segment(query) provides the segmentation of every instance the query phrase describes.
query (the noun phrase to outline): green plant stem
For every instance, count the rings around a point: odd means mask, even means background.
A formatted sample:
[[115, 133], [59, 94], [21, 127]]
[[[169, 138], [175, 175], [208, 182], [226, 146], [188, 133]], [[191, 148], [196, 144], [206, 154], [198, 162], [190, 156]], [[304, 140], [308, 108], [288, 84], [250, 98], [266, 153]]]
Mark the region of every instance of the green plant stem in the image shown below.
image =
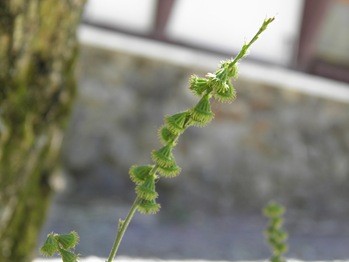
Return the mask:
[[113, 245], [107, 261], [108, 262], [112, 262], [114, 259], [117, 252], [119, 246], [126, 230], [127, 229], [129, 224], [133, 217], [141, 200], [139, 197], [137, 197], [134, 202], [125, 220], [124, 221], [120, 220], [119, 222], [119, 226], [117, 232], [115, 241]]
[[259, 30], [250, 41], [249, 43], [245, 43], [243, 47], [237, 56], [236, 56], [231, 64], [231, 66], [235, 64], [247, 54], [247, 51], [252, 44], [256, 41], [261, 33], [266, 30], [268, 25], [275, 20], [275, 16], [271, 18], [265, 19], [262, 25]]
[[[107, 262], [112, 262], [117, 252], [118, 248], [127, 229], [129, 224], [133, 217], [139, 205], [142, 200], [140, 197], [137, 197], [134, 202], [125, 220], [119, 220], [119, 224], [117, 232], [115, 241], [113, 245], [109, 256]], [[257, 40], [259, 36], [275, 18], [268, 18], [270, 19], [265, 19], [260, 29], [248, 43], [245, 43], [243, 47], [239, 53], [230, 64], [229, 66], [233, 67], [238, 61], [244, 57], [247, 53], [248, 48]], [[158, 167], [157, 163], [152, 169], [149, 174], [155, 175]], [[184, 122], [184, 128], [190, 127], [190, 117]], [[180, 135], [175, 136], [170, 143], [174, 146]], [[212, 91], [212, 87], [206, 90], [206, 94], [209, 95]]]
[[[119, 223], [115, 240], [109, 255], [107, 262], [112, 262], [114, 259], [124, 235], [136, 211], [141, 200], [141, 198], [137, 197], [136, 198], [125, 220], [119, 220]], [[158, 167], [156, 164], [151, 171], [151, 174], [155, 174]]]

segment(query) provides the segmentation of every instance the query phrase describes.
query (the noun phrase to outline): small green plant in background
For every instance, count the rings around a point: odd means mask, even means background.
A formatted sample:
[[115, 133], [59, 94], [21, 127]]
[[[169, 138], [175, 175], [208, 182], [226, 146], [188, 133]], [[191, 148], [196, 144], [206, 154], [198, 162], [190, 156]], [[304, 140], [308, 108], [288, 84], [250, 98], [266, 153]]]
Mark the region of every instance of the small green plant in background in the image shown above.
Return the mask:
[[62, 258], [63, 262], [74, 262], [78, 260], [79, 256], [79, 254], [75, 254], [72, 249], [74, 249], [76, 245], [77, 245], [79, 241], [79, 237], [77, 233], [73, 231], [68, 234], [58, 234], [52, 233], [48, 234], [46, 241], [40, 249], [41, 254], [45, 256], [52, 256], [56, 254], [57, 252]]
[[[161, 126], [158, 132], [159, 138], [162, 144], [161, 149], [151, 151], [151, 156], [153, 163], [149, 165], [135, 165], [130, 168], [129, 172], [131, 179], [135, 184], [135, 188], [136, 198], [126, 218], [119, 220], [115, 241], [110, 252], [107, 262], [112, 262], [116, 254], [121, 241], [130, 222], [136, 211], [145, 214], [154, 214], [159, 211], [160, 206], [156, 201], [158, 194], [156, 191], [156, 183], [161, 177], [170, 178], [177, 176], [180, 173], [181, 169], [177, 164], [172, 152], [177, 143], [179, 138], [189, 126], [197, 126], [201, 127], [207, 125], [214, 118], [214, 114], [211, 109], [211, 102], [212, 98], [223, 103], [231, 103], [236, 97], [236, 92], [231, 82], [237, 78], [238, 71], [237, 64], [247, 53], [250, 46], [257, 40], [260, 35], [275, 18], [269, 18], [264, 20], [263, 24], [259, 30], [249, 42], [244, 44], [237, 56], [233, 59], [221, 62], [216, 72], [212, 73], [208, 73], [205, 77], [201, 77], [194, 75], [189, 79], [189, 88], [193, 94], [199, 97], [198, 103], [190, 109], [165, 117], [163, 126]], [[56, 248], [47, 252], [47, 248], [41, 248], [42, 253], [49, 256], [57, 252], [62, 255], [63, 261], [76, 262], [78, 258], [72, 255], [69, 261], [63, 257], [64, 252], [70, 252], [63, 248], [62, 244], [56, 240], [61, 235], [52, 234], [48, 235], [46, 242], [43, 247], [52, 245]]]
[[270, 259], [271, 262], [283, 262], [287, 261], [283, 258], [283, 254], [287, 252], [288, 246], [286, 242], [288, 235], [282, 228], [284, 222], [283, 215], [285, 211], [285, 208], [279, 204], [274, 202], [270, 202], [263, 210], [263, 214], [269, 219], [269, 224], [265, 232], [265, 236], [268, 244], [270, 245], [273, 256]]

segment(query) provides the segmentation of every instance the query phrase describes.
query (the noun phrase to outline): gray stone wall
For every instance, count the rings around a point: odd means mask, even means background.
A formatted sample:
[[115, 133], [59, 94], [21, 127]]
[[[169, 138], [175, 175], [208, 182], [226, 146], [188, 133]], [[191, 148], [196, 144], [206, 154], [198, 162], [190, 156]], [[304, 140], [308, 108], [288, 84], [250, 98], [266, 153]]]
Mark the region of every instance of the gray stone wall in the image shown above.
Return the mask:
[[[215, 120], [205, 128], [190, 128], [181, 138], [174, 152], [178, 165], [182, 167], [181, 176], [171, 179], [161, 179], [158, 184], [161, 204], [170, 208], [176, 216], [184, 216], [194, 210], [198, 212], [216, 212], [224, 214], [238, 212], [258, 212], [271, 199], [280, 200], [289, 210], [289, 214], [303, 214], [318, 218], [331, 216], [345, 218], [349, 213], [347, 202], [349, 198], [349, 104], [341, 103], [243, 79], [234, 83], [238, 93], [238, 99], [232, 104], [214, 104]], [[160, 147], [157, 137], [157, 131], [163, 121], [163, 116], [187, 109], [196, 103], [197, 99], [187, 89], [188, 78], [191, 74], [206, 75], [198, 68], [184, 68], [161, 61], [155, 61], [140, 57], [84, 46], [79, 69], [80, 86], [78, 98], [64, 143], [63, 163], [71, 183], [69, 196], [77, 200], [103, 198], [115, 201], [131, 201], [134, 197], [133, 186], [128, 177], [128, 168], [133, 164], [151, 164], [150, 151]]]

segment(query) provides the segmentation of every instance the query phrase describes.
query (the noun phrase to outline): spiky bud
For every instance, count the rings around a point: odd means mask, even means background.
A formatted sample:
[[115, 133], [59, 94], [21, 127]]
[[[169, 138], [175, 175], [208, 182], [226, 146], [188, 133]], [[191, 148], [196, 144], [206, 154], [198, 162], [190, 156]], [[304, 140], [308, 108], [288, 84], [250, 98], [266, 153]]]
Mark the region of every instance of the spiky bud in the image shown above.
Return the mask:
[[190, 115], [194, 125], [203, 126], [207, 124], [214, 118], [214, 114], [211, 109], [210, 100], [210, 95], [206, 93], [200, 100], [195, 107], [191, 109], [191, 115]]
[[158, 196], [158, 194], [155, 189], [155, 175], [151, 176], [148, 176], [142, 184], [136, 186], [136, 192], [139, 198], [146, 200], [153, 200], [157, 198]]
[[285, 211], [284, 207], [274, 202], [270, 202], [263, 210], [264, 215], [269, 218], [269, 224], [265, 232], [266, 239], [270, 246], [272, 251], [273, 256], [269, 261], [276, 262], [283, 262], [287, 261], [281, 256], [287, 251], [288, 247], [285, 242], [288, 236], [286, 232], [282, 228], [283, 220], [282, 216]]
[[68, 234], [64, 234], [60, 235], [59, 234], [55, 235], [55, 239], [56, 239], [63, 249], [67, 250], [68, 249], [73, 248], [78, 244], [79, 240], [79, 235], [74, 231], [73, 231]]
[[268, 228], [266, 232], [269, 236], [268, 240], [274, 243], [278, 243], [287, 240], [288, 236], [288, 234], [284, 231], [280, 229], [277, 231], [274, 230], [276, 229]]
[[231, 103], [236, 97], [236, 91], [235, 89], [229, 81], [226, 83], [227, 87], [226, 89], [222, 89], [218, 91], [214, 92], [214, 98], [220, 102], [225, 103]]
[[174, 143], [177, 136], [177, 135], [170, 131], [168, 127], [164, 125], [159, 129], [158, 134], [158, 136], [162, 144], [165, 145], [169, 143]]
[[137, 207], [139, 212], [143, 214], [153, 214], [157, 213], [160, 209], [161, 205], [155, 202], [157, 201], [153, 200], [146, 200], [142, 199]]
[[40, 249], [40, 253], [44, 256], [48, 256], [48, 257], [52, 256], [57, 252], [58, 252], [59, 247], [56, 239], [54, 233], [49, 233], [51, 234], [48, 234], [45, 242], [41, 248]]
[[217, 74], [208, 73], [207, 76], [209, 78], [208, 83], [209, 87], [213, 90], [215, 91], [220, 90], [225, 88], [225, 84], [226, 80], [225, 78], [223, 79], [216, 75]]
[[153, 150], [152, 153], [152, 159], [158, 166], [163, 167], [167, 167], [172, 166], [175, 164], [175, 160], [173, 155], [172, 152], [172, 145], [168, 144], [158, 150]]
[[232, 78], [236, 79], [238, 75], [238, 69], [237, 64], [232, 61], [233, 60], [226, 60], [221, 62], [220, 68], [224, 68], [226, 72], [227, 78], [227, 79]]
[[196, 95], [201, 97], [203, 93], [207, 90], [208, 86], [208, 79], [204, 78], [201, 78], [196, 75], [192, 75], [189, 80], [189, 89]]
[[181, 168], [175, 164], [176, 165], [165, 167], [160, 167], [159, 165], [158, 170], [159, 174], [165, 177], [173, 177], [177, 176], [181, 172]]
[[171, 116], [167, 116], [165, 119], [165, 121], [167, 125], [169, 130], [174, 134], [178, 135], [182, 134], [185, 130], [186, 126], [185, 128], [186, 120], [187, 122], [189, 116], [189, 112], [187, 111], [179, 113], [178, 113]]
[[59, 249], [59, 252], [62, 258], [63, 262], [77, 262], [79, 258], [79, 254], [76, 254], [70, 251], [65, 250], [63, 249]]
[[146, 176], [147, 177], [154, 166], [152, 165], [145, 165], [141, 166], [133, 165], [129, 170], [129, 174], [132, 181], [136, 184], [142, 184], [145, 180]]
[[284, 207], [276, 203], [272, 202], [271, 202], [263, 209], [263, 213], [266, 217], [273, 218], [278, 218], [283, 215], [285, 211]]

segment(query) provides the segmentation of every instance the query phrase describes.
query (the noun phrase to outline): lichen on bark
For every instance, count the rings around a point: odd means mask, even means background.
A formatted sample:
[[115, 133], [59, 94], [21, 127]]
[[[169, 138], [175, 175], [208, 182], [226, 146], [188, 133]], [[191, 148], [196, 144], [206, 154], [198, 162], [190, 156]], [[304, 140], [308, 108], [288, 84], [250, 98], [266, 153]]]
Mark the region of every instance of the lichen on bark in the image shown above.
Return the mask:
[[2, 0], [0, 4], [0, 244], [0, 261], [6, 262], [11, 261], [21, 262], [31, 261], [40, 228], [44, 220], [52, 189], [49, 181], [58, 162], [63, 129], [71, 108], [75, 92], [74, 67], [77, 55], [78, 45], [76, 38], [76, 29], [79, 23], [85, 0], [63, 0], [59, 1], [51, 0]]

